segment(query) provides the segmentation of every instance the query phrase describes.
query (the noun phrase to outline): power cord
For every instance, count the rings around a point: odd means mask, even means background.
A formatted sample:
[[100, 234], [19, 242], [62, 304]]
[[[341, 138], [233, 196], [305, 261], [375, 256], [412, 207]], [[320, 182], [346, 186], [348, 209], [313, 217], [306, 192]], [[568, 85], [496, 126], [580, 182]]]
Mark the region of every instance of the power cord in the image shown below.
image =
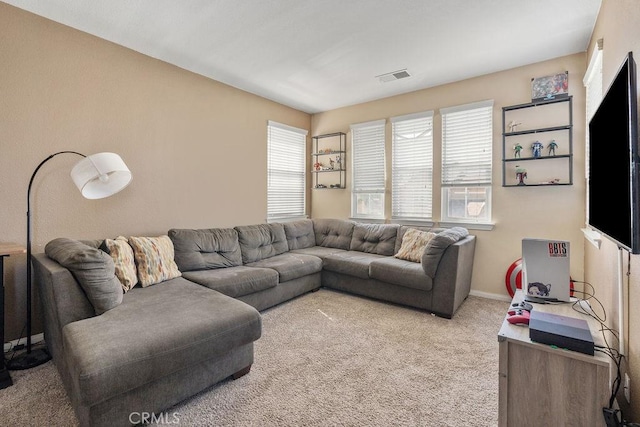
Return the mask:
[[[573, 289], [573, 293], [582, 293], [586, 298], [577, 298], [571, 307], [577, 312], [586, 315], [596, 320], [600, 325], [600, 330], [603, 336], [604, 346], [595, 345], [595, 350], [605, 354], [612, 360], [616, 367], [616, 376], [612, 384], [608, 407], [603, 408], [603, 414], [607, 427], [640, 427], [640, 424], [626, 421], [623, 417], [621, 409], [613, 409], [615, 399], [619, 391], [622, 382], [621, 367], [624, 356], [616, 349], [610, 346], [607, 337], [607, 332], [611, 334], [615, 339], [618, 339], [618, 331], [608, 327], [606, 324], [606, 311], [602, 302], [595, 297], [595, 289], [593, 285], [587, 282], [572, 280], [572, 283], [579, 283], [590, 287], [590, 293], [583, 289], [582, 291]], [[598, 315], [591, 304], [590, 300], [597, 302], [602, 312], [602, 316]], [[582, 305], [582, 301], [587, 304], [590, 310], [586, 310]]]

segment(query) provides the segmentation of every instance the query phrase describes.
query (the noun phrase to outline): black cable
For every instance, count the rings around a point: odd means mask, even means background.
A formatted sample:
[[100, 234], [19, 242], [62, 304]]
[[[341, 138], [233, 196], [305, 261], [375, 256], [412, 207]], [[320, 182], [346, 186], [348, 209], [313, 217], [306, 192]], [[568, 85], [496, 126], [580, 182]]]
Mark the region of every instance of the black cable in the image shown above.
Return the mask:
[[[576, 290], [572, 291], [583, 294], [586, 298], [576, 298], [576, 300], [572, 305], [573, 310], [577, 312], [588, 316], [594, 319], [600, 324], [600, 328], [605, 346], [596, 346], [595, 350], [605, 354], [612, 360], [616, 367], [616, 376], [612, 384], [608, 408], [613, 409], [613, 404], [618, 393], [622, 382], [621, 369], [622, 359], [625, 357], [616, 349], [611, 347], [607, 339], [607, 332], [613, 335], [617, 340], [619, 336], [617, 331], [611, 328], [606, 325], [606, 311], [601, 301], [595, 297], [595, 287], [589, 282], [572, 280], [573, 283], [580, 283], [589, 286], [591, 292]], [[602, 318], [597, 314], [590, 303], [590, 300], [595, 300], [598, 304], [603, 313]], [[585, 301], [589, 305], [590, 311], [588, 311], [581, 305], [581, 301]]]
[[[17, 351], [19, 351], [15, 349], [20, 346], [20, 340], [24, 338], [24, 333], [26, 328], [26, 324], [25, 324], [22, 329], [20, 333], [20, 335], [16, 343], [7, 353], [11, 352], [11, 355], [7, 362], [12, 361], [15, 356]], [[3, 350], [3, 358], [4, 356], [4, 348]]]

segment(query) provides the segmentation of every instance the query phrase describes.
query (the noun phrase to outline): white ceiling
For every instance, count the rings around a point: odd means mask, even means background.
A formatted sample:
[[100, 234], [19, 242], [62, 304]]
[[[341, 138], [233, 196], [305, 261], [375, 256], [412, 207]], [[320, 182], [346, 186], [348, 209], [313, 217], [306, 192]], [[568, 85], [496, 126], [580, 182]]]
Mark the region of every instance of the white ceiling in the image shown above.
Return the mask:
[[[2, 0], [7, 3], [202, 75], [309, 113], [315, 113], [452, 82], [570, 54], [586, 51], [602, 0]], [[382, 84], [375, 76], [407, 68], [412, 77]]]

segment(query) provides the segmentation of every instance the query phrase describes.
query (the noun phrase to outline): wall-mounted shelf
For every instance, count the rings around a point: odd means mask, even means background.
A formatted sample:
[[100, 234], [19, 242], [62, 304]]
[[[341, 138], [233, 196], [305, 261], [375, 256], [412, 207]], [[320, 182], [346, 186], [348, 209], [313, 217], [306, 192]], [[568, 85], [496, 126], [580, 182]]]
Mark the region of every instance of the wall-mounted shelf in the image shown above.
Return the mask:
[[[573, 139], [572, 96], [567, 97], [502, 107], [503, 141], [503, 159], [502, 164], [503, 174], [502, 187], [525, 187], [573, 185]], [[563, 123], [548, 126], [535, 126], [529, 129], [515, 130], [509, 128], [509, 124], [518, 122], [523, 117], [527, 118], [529, 122], [543, 121], [551, 117], [560, 117], [567, 120]], [[541, 117], [545, 108], [555, 105], [559, 108], [566, 102], [567, 111], [561, 111], [547, 112], [547, 117]], [[533, 144], [544, 138], [549, 139], [548, 145], [538, 145], [537, 154], [533, 148]], [[516, 119], [512, 111], [521, 110], [521, 115]], [[521, 156], [528, 150], [532, 151], [531, 156]], [[508, 145], [515, 144], [512, 151], [506, 149]], [[526, 138], [533, 134], [538, 138]], [[554, 148], [550, 146], [556, 144]]]
[[312, 137], [313, 143], [311, 158], [312, 158], [311, 172], [313, 177], [312, 184], [312, 189], [322, 190], [323, 189], [344, 189], [346, 186], [346, 134], [341, 132], [326, 134]]

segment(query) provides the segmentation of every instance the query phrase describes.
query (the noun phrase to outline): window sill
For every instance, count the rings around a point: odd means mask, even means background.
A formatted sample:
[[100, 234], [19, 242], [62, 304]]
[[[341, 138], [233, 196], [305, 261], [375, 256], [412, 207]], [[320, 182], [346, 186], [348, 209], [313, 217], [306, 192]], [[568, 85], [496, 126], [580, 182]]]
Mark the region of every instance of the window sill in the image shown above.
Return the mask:
[[583, 231], [584, 236], [592, 245], [598, 249], [600, 249], [601, 243], [601, 234], [591, 229], [587, 228], [582, 228], [582, 233]]
[[382, 218], [378, 218], [360, 217], [350, 217], [349, 219], [353, 221], [365, 223], [383, 224], [386, 223], [386, 219]]
[[432, 220], [410, 219], [405, 219], [393, 218], [389, 221], [392, 223], [407, 226], [425, 227], [429, 228], [433, 228], [435, 224]]
[[495, 224], [491, 223], [477, 223], [455, 222], [449, 222], [441, 221], [438, 225], [443, 228], [449, 228], [458, 226], [459, 227], [464, 227], [470, 230], [476, 230], [489, 231], [494, 230]]

